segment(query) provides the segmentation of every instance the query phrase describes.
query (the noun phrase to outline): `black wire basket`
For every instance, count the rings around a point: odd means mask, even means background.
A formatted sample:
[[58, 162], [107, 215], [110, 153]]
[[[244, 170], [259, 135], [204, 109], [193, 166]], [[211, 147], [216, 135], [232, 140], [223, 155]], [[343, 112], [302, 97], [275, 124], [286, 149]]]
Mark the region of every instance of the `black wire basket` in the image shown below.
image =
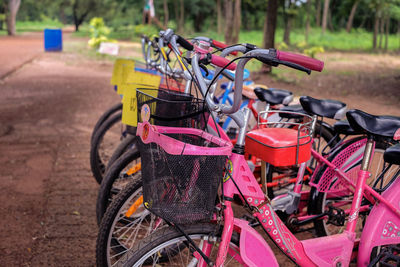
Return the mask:
[[232, 148], [231, 143], [197, 129], [185, 129], [172, 127], [154, 126], [147, 123], [139, 123], [137, 132], [139, 149], [141, 154], [144, 206], [159, 217], [176, 224], [187, 224], [211, 219], [215, 209], [219, 184], [222, 178], [225, 164]]
[[142, 106], [146, 104], [150, 109], [150, 117], [149, 122], [154, 125], [177, 127], [194, 128], [205, 130], [210, 113], [204, 100], [195, 97], [195, 96], [177, 91], [162, 89], [139, 88], [137, 92], [138, 121], [142, 123]]

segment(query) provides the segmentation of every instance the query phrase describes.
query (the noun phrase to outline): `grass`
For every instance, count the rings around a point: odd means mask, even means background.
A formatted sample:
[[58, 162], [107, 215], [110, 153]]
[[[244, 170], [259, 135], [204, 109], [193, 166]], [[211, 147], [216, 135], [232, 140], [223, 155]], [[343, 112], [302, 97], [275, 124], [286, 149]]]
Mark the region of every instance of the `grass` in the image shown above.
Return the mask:
[[68, 41], [70, 42], [65, 42], [64, 45], [63, 49], [65, 52], [76, 53], [80, 54], [80, 55], [89, 59], [100, 60], [110, 61], [111, 62], [115, 60], [115, 57], [110, 55], [97, 53], [98, 52], [94, 49], [89, 49], [86, 41]]
[[[322, 36], [320, 28], [314, 28], [310, 30], [309, 39], [306, 45], [308, 47], [322, 46], [326, 51], [353, 51], [372, 52], [372, 33], [361, 29], [354, 29], [350, 34], [343, 30], [335, 32], [328, 31]], [[17, 33], [32, 31], [42, 31], [46, 28], [60, 28], [65, 25], [55, 20], [47, 19], [43, 21], [31, 21], [27, 22], [21, 21], [16, 22]], [[131, 40], [138, 41], [140, 37], [139, 34], [135, 34], [135, 27], [141, 27], [145, 30], [145, 34], [149, 30], [148, 27], [130, 25], [118, 27], [118, 30], [112, 30], [108, 38], [122, 40]], [[261, 46], [263, 37], [263, 32], [259, 30], [257, 31], [240, 31], [240, 43], [248, 42], [256, 45]], [[298, 44], [305, 43], [305, 38], [304, 29], [293, 29], [290, 36], [292, 45], [287, 50], [296, 50]], [[388, 51], [394, 51], [400, 49], [400, 43], [398, 35], [393, 34], [389, 36], [388, 47]], [[206, 36], [218, 40], [224, 40], [223, 36], [214, 31], [205, 31], [207, 32], [196, 33], [188, 35], [185, 37], [202, 36]], [[90, 37], [89, 24], [82, 24], [79, 32], [74, 32], [72, 35], [82, 37]], [[275, 42], [278, 48], [283, 41], [283, 29], [277, 29]], [[6, 35], [6, 30], [1, 30], [0, 35]]]
[[[310, 30], [309, 39], [306, 45], [308, 47], [321, 46], [328, 51], [345, 51], [372, 52], [372, 41], [373, 33], [360, 29], [355, 29], [350, 33], [348, 33], [344, 30], [333, 32], [327, 31], [323, 36], [319, 28], [314, 28]], [[135, 35], [133, 26], [126, 26], [118, 29], [118, 31], [112, 31], [109, 37], [113, 39], [132, 40], [138, 40], [139, 36]], [[260, 46], [262, 45], [263, 35], [263, 31], [241, 31], [239, 42], [243, 43], [248, 42]], [[292, 50], [297, 48], [297, 44], [305, 43], [305, 35], [303, 29], [293, 29], [290, 36], [292, 46], [287, 49]], [[394, 51], [400, 49], [399, 39], [398, 35], [393, 34], [389, 35], [388, 46], [388, 50]], [[218, 35], [218, 33], [214, 31], [205, 31], [207, 32], [195, 33], [185, 37], [206, 36], [218, 40], [223, 41], [224, 39], [223, 35]], [[275, 42], [278, 48], [283, 41], [283, 29], [277, 29]], [[83, 25], [80, 29], [80, 32], [74, 33], [75, 36], [89, 36], [89, 29], [87, 25]]]
[[[326, 50], [335, 51], [361, 51], [368, 52], [372, 50], [372, 40], [373, 34], [364, 30], [354, 30], [350, 33], [348, 33], [344, 30], [333, 32], [328, 31], [323, 35], [321, 35], [321, 30], [316, 28], [310, 30], [309, 39], [307, 45], [308, 47], [321, 46]], [[262, 31], [242, 31], [240, 34], [240, 38], [239, 42], [249, 42], [256, 45], [261, 46], [263, 38], [263, 34]], [[294, 29], [291, 33], [290, 38], [292, 46], [301, 43], [305, 42], [305, 37], [304, 30], [300, 29]], [[388, 50], [396, 50], [400, 48], [399, 43], [399, 38], [396, 34], [389, 35]], [[283, 41], [283, 29], [277, 29], [275, 39], [275, 41], [278, 47]], [[223, 40], [223, 37], [212, 31], [208, 31], [200, 34], [218, 40]], [[193, 36], [199, 35], [198, 33]]]
[[[56, 28], [61, 28], [65, 26], [60, 22], [55, 20], [53, 20], [47, 19], [49, 20], [41, 21], [26, 21], [28, 22], [21, 21], [17, 21], [16, 24], [16, 28], [17, 34], [24, 32], [40, 32], [47, 28], [53, 29]], [[7, 35], [7, 31], [4, 29], [5, 30], [0, 30], [0, 36], [5, 35]], [[3, 27], [6, 28], [5, 24]]]

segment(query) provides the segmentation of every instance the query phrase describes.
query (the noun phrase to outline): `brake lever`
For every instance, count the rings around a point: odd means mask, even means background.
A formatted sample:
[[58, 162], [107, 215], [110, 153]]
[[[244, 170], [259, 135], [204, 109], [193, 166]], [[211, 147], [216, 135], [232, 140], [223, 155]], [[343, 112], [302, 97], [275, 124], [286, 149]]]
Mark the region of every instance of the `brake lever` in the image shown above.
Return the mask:
[[284, 61], [277, 59], [272, 53], [272, 56], [268, 56], [258, 57], [255, 58], [265, 64], [275, 67], [276, 67], [281, 64], [298, 70], [305, 72], [309, 75], [311, 74], [311, 70], [302, 66], [298, 64], [286, 61]]
[[286, 61], [277, 60], [279, 65], [280, 64], [299, 70], [305, 72], [309, 75], [311, 74], [311, 70], [298, 64]]
[[255, 58], [265, 64], [276, 67], [279, 65], [279, 60], [274, 57], [268, 56], [269, 57], [265, 56], [259, 56]]

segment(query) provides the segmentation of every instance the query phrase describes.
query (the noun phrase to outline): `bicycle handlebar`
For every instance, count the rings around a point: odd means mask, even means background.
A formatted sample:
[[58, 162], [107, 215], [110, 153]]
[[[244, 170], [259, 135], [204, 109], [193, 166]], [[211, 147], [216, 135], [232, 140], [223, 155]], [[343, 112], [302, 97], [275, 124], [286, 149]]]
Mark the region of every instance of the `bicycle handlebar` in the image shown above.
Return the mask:
[[214, 54], [211, 54], [211, 63], [217, 66], [222, 68], [226, 66], [227, 65], [226, 69], [234, 71], [236, 68], [236, 64], [234, 63], [230, 63], [232, 64], [228, 65], [231, 61], [231, 60], [225, 58]]
[[276, 50], [276, 55], [277, 59], [284, 61], [293, 63], [304, 67], [308, 69], [320, 72], [323, 70], [324, 66], [324, 62], [323, 62], [319, 60], [308, 57], [303, 55], [287, 52]]
[[189, 51], [192, 51], [194, 48], [194, 46], [188, 41], [184, 38], [178, 35], [175, 36], [177, 36], [177, 40], [176, 40], [178, 44], [179, 44], [185, 49]]
[[[224, 49], [228, 47], [229, 46], [224, 43], [214, 40], [212, 40], [212, 45], [213, 45], [217, 48]], [[236, 51], [234, 51], [229, 54], [236, 55], [239, 53]]]

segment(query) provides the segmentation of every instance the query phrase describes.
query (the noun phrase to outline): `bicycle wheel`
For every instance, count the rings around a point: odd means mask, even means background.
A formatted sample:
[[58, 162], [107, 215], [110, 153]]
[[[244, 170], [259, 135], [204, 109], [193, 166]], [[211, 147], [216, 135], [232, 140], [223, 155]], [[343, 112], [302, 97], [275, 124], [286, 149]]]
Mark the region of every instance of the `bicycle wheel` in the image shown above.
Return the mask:
[[[310, 193], [309, 207], [308, 209], [311, 214], [319, 214], [331, 210], [336, 218], [340, 219], [341, 218], [346, 220], [348, 216], [348, 210], [350, 209], [353, 198], [353, 193], [348, 190], [345, 190], [335, 193], [318, 192], [314, 186]], [[389, 144], [385, 142], [376, 142], [374, 153], [370, 166], [371, 176], [367, 181], [368, 185], [373, 185], [376, 179], [382, 170], [384, 161], [383, 158], [383, 153]], [[314, 221], [314, 225], [317, 236], [324, 236], [331, 235], [343, 232], [345, 229], [345, 224], [338, 223], [338, 220], [328, 220], [328, 215], [323, 218]], [[356, 230], [359, 236], [364, 225], [365, 220], [369, 213], [369, 208], [366, 208], [370, 205], [366, 199], [363, 199], [363, 206], [366, 207], [365, 211], [360, 211]], [[361, 165], [361, 159], [344, 172], [350, 177], [356, 177]], [[392, 166], [392, 168], [384, 175], [382, 185], [384, 187], [395, 173], [399, 166]], [[337, 155], [343, 150], [354, 143], [362, 139], [362, 137], [356, 138], [346, 144], [337, 152], [329, 157], [328, 159], [331, 163]], [[325, 166], [318, 171], [315, 182], [319, 182], [327, 167]], [[337, 178], [335, 178], [331, 184], [335, 183]]]
[[98, 196], [96, 204], [96, 215], [98, 224], [100, 225], [103, 216], [108, 206], [116, 195], [118, 193], [133, 179], [135, 180], [140, 179], [140, 154], [136, 144], [132, 148], [127, 151], [110, 166], [106, 173], [99, 189]]
[[[183, 235], [171, 227], [169, 227], [156, 232], [144, 239], [131, 250], [126, 253], [121, 261], [121, 265], [126, 266], [141, 266], [145, 265], [160, 266], [196, 266], [198, 259], [193, 255], [196, 251]], [[195, 225], [189, 225], [182, 228], [200, 249], [207, 243], [213, 246], [212, 247], [208, 257], [214, 262], [217, 255], [219, 240], [220, 242], [222, 229], [216, 225], [208, 224], [199, 224]], [[240, 256], [239, 241], [239, 235], [234, 231], [228, 250], [227, 258], [224, 264], [226, 266], [242, 266], [243, 261]]]
[[105, 171], [107, 171], [116, 160], [135, 144], [136, 136], [131, 134], [128, 134], [120, 143], [111, 156], [107, 164]]
[[122, 127], [121, 121], [122, 113], [118, 112], [107, 119], [100, 127], [96, 132], [94, 136], [91, 144], [90, 155], [90, 164], [92, 172], [96, 181], [100, 184], [103, 178], [105, 171], [105, 167], [112, 153], [121, 139]]
[[[296, 179], [297, 175], [297, 168], [289, 167], [284, 168], [274, 167], [271, 164], [266, 172], [266, 181], [271, 186], [267, 186], [267, 194], [270, 199], [272, 199], [279, 195], [283, 194], [292, 189], [293, 183], [291, 180]], [[329, 147], [331, 148], [335, 146], [337, 142], [336, 140], [332, 140], [334, 136], [331, 129], [327, 128], [327, 126], [317, 123], [315, 127], [314, 136], [314, 140], [317, 140], [313, 144], [313, 149], [317, 151], [323, 149], [329, 142]], [[305, 175], [310, 176], [314, 165], [315, 165], [312, 159], [311, 159], [308, 165]]]
[[97, 131], [104, 122], [112, 115], [117, 112], [122, 110], [122, 103], [118, 103], [110, 108], [100, 116], [100, 117], [96, 123], [92, 132], [91, 139], [91, 143]]
[[122, 256], [138, 242], [153, 232], [166, 226], [161, 219], [150, 213], [142, 204], [142, 183], [140, 179], [138, 180], [132, 180], [116, 197], [112, 202], [105, 213], [99, 228], [96, 246], [96, 254], [97, 266], [112, 266], [117, 265]]

